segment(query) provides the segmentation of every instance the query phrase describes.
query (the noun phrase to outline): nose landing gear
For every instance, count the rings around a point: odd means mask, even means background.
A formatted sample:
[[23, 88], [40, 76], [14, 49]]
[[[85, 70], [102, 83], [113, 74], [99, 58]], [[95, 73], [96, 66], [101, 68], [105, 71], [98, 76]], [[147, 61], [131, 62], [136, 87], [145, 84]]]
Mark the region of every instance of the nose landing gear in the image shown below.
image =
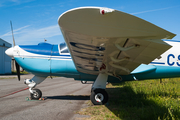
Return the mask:
[[28, 79], [24, 80], [24, 82], [27, 86], [28, 85], [30, 93], [30, 96], [32, 100], [37, 100], [41, 99], [42, 95], [42, 93], [39, 89], [35, 89], [36, 85], [39, 84], [46, 79], [47, 76], [43, 77], [45, 76], [40, 77], [42, 76], [37, 76], [35, 75], [32, 79]]

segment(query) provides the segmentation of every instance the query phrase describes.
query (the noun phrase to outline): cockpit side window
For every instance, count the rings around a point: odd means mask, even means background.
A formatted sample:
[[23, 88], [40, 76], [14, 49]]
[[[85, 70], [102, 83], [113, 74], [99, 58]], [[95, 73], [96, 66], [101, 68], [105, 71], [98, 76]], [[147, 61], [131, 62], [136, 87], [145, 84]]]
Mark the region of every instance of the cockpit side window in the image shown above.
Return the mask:
[[59, 46], [59, 52], [60, 54], [64, 54], [67, 55], [65, 54], [69, 55], [69, 51], [67, 45], [65, 43], [61, 43]]

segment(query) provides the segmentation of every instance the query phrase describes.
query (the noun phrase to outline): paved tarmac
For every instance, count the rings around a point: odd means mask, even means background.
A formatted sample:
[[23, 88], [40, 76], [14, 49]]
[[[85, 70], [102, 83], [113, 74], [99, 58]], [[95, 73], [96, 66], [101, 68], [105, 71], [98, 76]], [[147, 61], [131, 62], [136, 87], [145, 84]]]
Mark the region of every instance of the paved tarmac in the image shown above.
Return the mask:
[[76, 114], [76, 112], [80, 110], [82, 108], [87, 106], [85, 102], [89, 100], [90, 94], [90, 92], [92, 84], [81, 84], [81, 82], [80, 81], [76, 81], [72, 79], [60, 77], [54, 78], [52, 79], [48, 78], [43, 82], [37, 86], [35, 87], [42, 91], [43, 97], [46, 97], [46, 100], [42, 101], [26, 101], [25, 98], [30, 96], [29, 95], [29, 90], [25, 90], [5, 97], [1, 97], [6, 95], [23, 89], [28, 87], [23, 83], [24, 78], [31, 78], [34, 76], [30, 74], [31, 75], [27, 75], [21, 76], [23, 79], [19, 82], [15, 76], [4, 77], [0, 76], [0, 120], [42, 120], [40, 119], [47, 120], [72, 120], [86, 117], [90, 117], [88, 116], [84, 116]]

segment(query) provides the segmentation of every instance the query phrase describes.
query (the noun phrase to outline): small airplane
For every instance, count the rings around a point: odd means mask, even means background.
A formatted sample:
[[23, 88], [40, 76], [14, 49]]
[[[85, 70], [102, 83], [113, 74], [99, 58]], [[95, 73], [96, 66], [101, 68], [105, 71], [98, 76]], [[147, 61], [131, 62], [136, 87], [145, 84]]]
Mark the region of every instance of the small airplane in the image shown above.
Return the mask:
[[[106, 91], [106, 82], [113, 83], [119, 83], [125, 81], [139, 80], [163, 78], [180, 77], [180, 55], [178, 51], [180, 45], [180, 41], [170, 40], [176, 35], [144, 20], [135, 16], [113, 9], [101, 7], [79, 7], [65, 12], [58, 18], [58, 23], [65, 39], [65, 43], [62, 43], [55, 45], [47, 43], [40, 43], [37, 45], [17, 45], [5, 51], [7, 55], [15, 59], [17, 68], [20, 66], [25, 70], [35, 75], [33, 78], [24, 80], [24, 82], [29, 88], [31, 99], [38, 99], [42, 97], [42, 92], [38, 89], [34, 88], [39, 84], [45, 80], [49, 76], [61, 76], [69, 78], [74, 78], [74, 80], [85, 81], [94, 81], [91, 91], [90, 99], [94, 105], [101, 105], [108, 102], [108, 95]], [[18, 69], [18, 78], [20, 81], [20, 74]]]

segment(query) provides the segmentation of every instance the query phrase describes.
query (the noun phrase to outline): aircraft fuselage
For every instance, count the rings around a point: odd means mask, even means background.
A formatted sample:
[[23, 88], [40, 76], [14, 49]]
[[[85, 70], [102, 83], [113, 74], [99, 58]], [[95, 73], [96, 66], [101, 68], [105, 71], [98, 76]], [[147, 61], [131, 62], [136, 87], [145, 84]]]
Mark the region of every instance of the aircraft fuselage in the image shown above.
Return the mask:
[[[67, 47], [65, 43], [60, 44], [58, 45], [54, 45], [47, 43], [41, 43], [37, 45], [25, 45], [15, 46], [14, 49], [15, 49], [14, 56], [15, 59], [21, 67], [27, 71], [32, 73], [36, 75], [42, 76], [46, 75], [47, 76], [59, 76], [73, 78], [76, 80], [80, 80], [93, 81], [97, 78], [97, 75], [92, 75], [79, 72], [77, 70], [72, 59]], [[133, 71], [132, 71], [130, 75], [125, 75], [119, 76], [119, 78], [111, 76], [108, 77], [108, 82], [118, 82], [125, 81], [138, 80], [151, 79], [162, 78], [179, 77], [180, 70], [179, 65], [180, 67], [180, 54], [179, 56], [177, 51], [177, 53], [170, 53], [175, 49], [173, 46], [172, 48], [163, 54], [160, 59], [156, 59], [148, 65], [142, 64]], [[169, 44], [180, 44], [180, 42], [175, 41], [177, 42], [172, 42]]]

